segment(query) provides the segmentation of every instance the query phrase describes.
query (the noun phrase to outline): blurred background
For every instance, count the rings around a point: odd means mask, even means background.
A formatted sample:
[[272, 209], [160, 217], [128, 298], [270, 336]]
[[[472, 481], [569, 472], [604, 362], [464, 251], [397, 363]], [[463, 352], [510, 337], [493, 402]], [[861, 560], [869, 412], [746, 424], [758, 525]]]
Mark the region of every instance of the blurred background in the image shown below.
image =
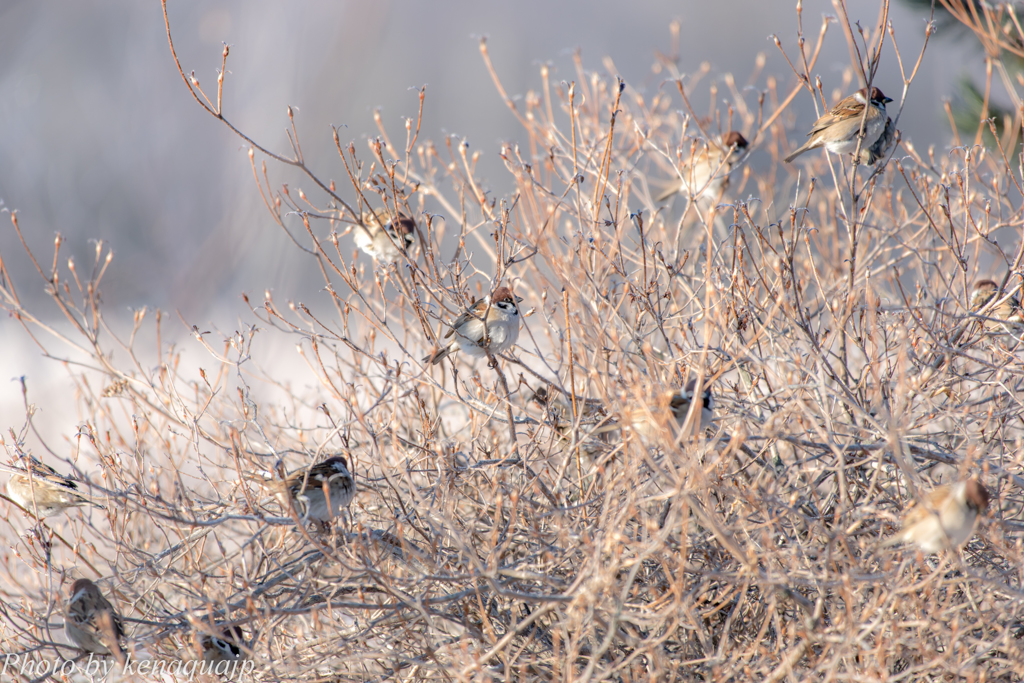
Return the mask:
[[[103, 283], [106, 316], [121, 331], [129, 328], [134, 308], [169, 310], [164, 343], [187, 337], [188, 323], [229, 332], [251, 318], [240, 294], [273, 291], [278, 303], [315, 297], [323, 282], [267, 214], [250, 170], [246, 144], [195, 104], [169, 56], [160, 2], [4, 0], [0, 5], [0, 196], [4, 210], [15, 211], [30, 247], [49, 268], [55, 233], [65, 236], [61, 260], [73, 255], [80, 271], [89, 272], [98, 239], [112, 247], [115, 256]], [[366, 159], [366, 139], [377, 135], [371, 112], [379, 107], [392, 139], [404, 140], [404, 119], [416, 116], [418, 87], [427, 86], [421, 140], [465, 139], [481, 156], [480, 167], [491, 191], [500, 198], [512, 185], [497, 154], [502, 141], [518, 141], [523, 133], [492, 85], [479, 52], [478, 37], [487, 35], [491, 57], [507, 91], [513, 98], [540, 87], [539, 65], [551, 64], [553, 82], [578, 78], [571, 56], [578, 47], [585, 69], [606, 73], [603, 58], [610, 57], [619, 76], [640, 93], [654, 93], [670, 75], [655, 70], [655, 52], [671, 50], [670, 21], [680, 21], [679, 70], [690, 74], [708, 61], [711, 73], [698, 87], [706, 103], [708, 82], [730, 72], [745, 84], [759, 52], [784, 91], [795, 77], [768, 36], [777, 33], [789, 55], [796, 55], [796, 16], [794, 0], [539, 2], [420, 1], [252, 0], [173, 0], [168, 8], [176, 49], [186, 73], [192, 69], [205, 91], [215, 93], [223, 42], [231, 46], [223, 103], [226, 118], [266, 147], [288, 156], [286, 106], [293, 105], [305, 159], [316, 172], [346, 185], [329, 126], [341, 126], [341, 141], [355, 140], [357, 153]], [[949, 29], [934, 35], [898, 126], [919, 150], [948, 148], [952, 134], [942, 102], [955, 97], [959, 81], [983, 73], [981, 50]], [[0, 430], [24, 424], [20, 378], [26, 377], [29, 401], [41, 405], [37, 421], [67, 431], [75, 419], [68, 376], [60, 364], [46, 360], [15, 319], [0, 318]], [[22, 301], [42, 316], [60, 320], [5, 214], [0, 222], [0, 253]], [[910, 1], [892, 3], [890, 17], [908, 70], [916, 59], [924, 39], [928, 8]], [[816, 71], [830, 94], [851, 60], [839, 25], [831, 25]], [[803, 23], [808, 39], [816, 41], [823, 14], [834, 13], [831, 1], [804, 0]], [[903, 84], [889, 43], [877, 85], [898, 100]], [[798, 96], [790, 140], [801, 141], [815, 115], [809, 95]], [[847, 0], [850, 18], [871, 29], [878, 22], [879, 0]], [[312, 184], [271, 164], [271, 184], [310, 188]]]

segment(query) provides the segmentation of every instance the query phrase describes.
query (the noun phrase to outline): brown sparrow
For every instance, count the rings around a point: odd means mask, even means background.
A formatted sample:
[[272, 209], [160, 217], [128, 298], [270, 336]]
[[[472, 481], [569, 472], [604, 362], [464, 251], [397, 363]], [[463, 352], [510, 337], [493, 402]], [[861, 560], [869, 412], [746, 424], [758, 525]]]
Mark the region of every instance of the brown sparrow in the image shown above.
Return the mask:
[[91, 580], [82, 578], [75, 581], [69, 591], [69, 598], [65, 610], [65, 633], [81, 649], [92, 653], [104, 655], [113, 653], [121, 660], [124, 655], [119, 641], [124, 635], [121, 617], [113, 606], [102, 594], [99, 588]]
[[[552, 427], [561, 432], [571, 429], [574, 423], [572, 399], [563, 395], [559, 392], [549, 392], [548, 388], [542, 386], [536, 390], [530, 399], [545, 409]], [[587, 399], [577, 396], [577, 410], [580, 415], [580, 422], [582, 426], [599, 423], [607, 417], [607, 412], [603, 403], [596, 399]]]
[[387, 209], [379, 209], [362, 214], [362, 225], [355, 225], [354, 241], [356, 246], [375, 259], [387, 263], [397, 262], [403, 253], [413, 244], [413, 234], [415, 230], [415, 220], [402, 213], [397, 213], [397, 221], [392, 221]]
[[444, 339], [455, 337], [447, 345], [438, 347], [434, 352], [423, 359], [424, 363], [437, 364], [453, 352], [460, 350], [473, 357], [482, 357], [487, 355], [487, 349], [493, 354], [505, 352], [515, 344], [518, 338], [521, 318], [517, 304], [524, 300], [515, 295], [507, 285], [498, 288], [490, 295], [474, 303], [452, 323]]
[[334, 456], [310, 467], [303, 467], [287, 475], [283, 481], [279, 480], [274, 482], [278, 498], [285, 507], [294, 506], [296, 512], [304, 521], [311, 520], [318, 522], [323, 527], [329, 526], [332, 519], [340, 513], [341, 508], [348, 506], [354, 497], [356, 489], [353, 475], [348, 468], [345, 458], [341, 456]]
[[85, 505], [102, 506], [92, 500], [80, 490], [78, 484], [73, 480], [61, 475], [32, 456], [22, 455], [19, 460], [22, 470], [13, 474], [7, 485], [8, 496], [23, 508], [41, 517], [49, 517], [59, 514], [68, 508]]
[[[985, 321], [984, 326], [987, 331], [1013, 333], [1024, 321], [1024, 310], [1022, 310], [1020, 301], [1016, 295], [1006, 298], [984, 314], [986, 318], [995, 319]], [[973, 312], [977, 312], [987, 304], [999, 291], [999, 285], [995, 282], [987, 279], [976, 282], [972, 290], [970, 301], [970, 307]], [[1006, 321], [1009, 325], [997, 321]], [[1001, 298], [1005, 297], [1005, 293]]]
[[275, 481], [273, 485], [278, 491], [278, 498], [285, 507], [292, 505], [303, 520], [313, 520], [324, 526], [329, 526], [333, 518], [355, 498], [355, 479], [349, 471], [345, 459], [340, 456], [335, 456], [311, 467], [303, 467], [291, 473], [283, 480]]
[[[598, 435], [607, 433], [599, 429], [610, 420], [604, 403], [596, 399], [586, 399], [577, 395], [577, 408], [582, 449], [589, 454], [595, 453], [608, 443], [608, 439]], [[544, 409], [548, 425], [566, 440], [571, 440], [573, 428], [575, 423], [571, 397], [567, 397], [559, 392], [553, 392], [542, 386], [536, 390], [530, 399]], [[588, 434], [597, 438], [586, 438]]]
[[[696, 380], [689, 380], [682, 391], [666, 392], [651, 410], [641, 406], [627, 406], [623, 418], [634, 432], [648, 439], [654, 438], [660, 431], [662, 422], [659, 418], [664, 415], [663, 411], [667, 408], [677, 431], [683, 427], [693, 398]], [[705, 382], [698, 411], [693, 418], [694, 422], [699, 421], [699, 432], [703, 432], [714, 423], [714, 400], [709, 386]]]
[[958, 548], [972, 536], [978, 514], [985, 514], [989, 501], [989, 493], [976, 477], [950, 485], [943, 485], [928, 493], [920, 502], [915, 504], [904, 513], [901, 532], [883, 542], [883, 547], [903, 543], [913, 543], [925, 553], [934, 553], [944, 548]]
[[242, 649], [245, 645], [245, 639], [240, 626], [236, 625], [221, 630], [218, 636], [213, 636], [207, 633], [197, 634], [203, 660], [209, 662], [225, 662], [243, 660], [246, 656]]
[[[860, 145], [861, 153], [871, 156], [870, 150], [884, 133], [888, 119], [884, 105], [893, 100], [887, 97], [876, 87], [872, 87], [869, 96], [866, 87], [840, 101], [828, 113], [817, 120], [808, 134], [810, 138], [807, 142], [784, 159], [788, 163], [803, 153], [823, 146], [833, 154], [853, 153], [857, 151], [862, 120], [864, 124], [864, 137]], [[864, 117], [865, 107], [867, 110], [866, 121]]]
[[685, 160], [677, 178], [672, 181], [656, 198], [656, 202], [663, 202], [677, 193], [692, 194], [696, 197], [703, 196], [716, 197], [728, 184], [733, 164], [748, 146], [748, 141], [738, 131], [731, 131], [723, 139], [720, 146], [709, 147], [694, 155], [692, 160]]

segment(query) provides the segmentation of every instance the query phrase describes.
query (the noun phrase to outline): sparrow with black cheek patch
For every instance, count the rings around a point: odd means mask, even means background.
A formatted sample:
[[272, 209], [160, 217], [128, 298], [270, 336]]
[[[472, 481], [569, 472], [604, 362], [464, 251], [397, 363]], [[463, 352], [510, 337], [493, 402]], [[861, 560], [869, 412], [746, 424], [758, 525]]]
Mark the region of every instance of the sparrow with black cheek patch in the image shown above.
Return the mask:
[[423, 359], [424, 363], [437, 364], [452, 353], [461, 349], [465, 353], [474, 357], [485, 357], [489, 349], [491, 354], [499, 354], [508, 350], [517, 342], [521, 318], [518, 305], [523, 299], [515, 295], [509, 287], [503, 286], [498, 288], [490, 295], [474, 303], [453, 322], [444, 339], [453, 339], [445, 345], [438, 347], [434, 352]]
[[[666, 392], [652, 409], [641, 406], [627, 406], [623, 416], [624, 422], [636, 433], [648, 439], [653, 439], [660, 432], [664, 417], [671, 418], [667, 423], [674, 424], [676, 432], [683, 427], [692, 403], [696, 380], [690, 380], [681, 391]], [[709, 386], [705, 384], [692, 422], [699, 424], [698, 433], [702, 433], [714, 424], [714, 400]]]
[[120, 661], [124, 661], [124, 653], [119, 641], [125, 636], [121, 617], [113, 606], [103, 595], [95, 583], [85, 578], [74, 581], [69, 591], [69, 599], [65, 608], [65, 631], [70, 640], [80, 648], [88, 652], [102, 655], [113, 654]]
[[85, 505], [104, 507], [88, 497], [74, 480], [61, 475], [32, 456], [22, 455], [18, 460], [20, 471], [14, 472], [7, 484], [7, 495], [23, 508], [40, 517], [49, 517], [59, 514], [69, 508]]
[[945, 548], [958, 548], [972, 536], [978, 515], [986, 512], [989, 502], [989, 493], [976, 477], [950, 485], [943, 485], [930, 492], [904, 513], [901, 532], [883, 542], [882, 547], [903, 543], [913, 544], [926, 553], [934, 553]]
[[[803, 153], [817, 148], [824, 147], [833, 154], [854, 154], [860, 145], [861, 154], [867, 158], [872, 156], [871, 149], [883, 134], [889, 119], [886, 113], [885, 104], [893, 100], [884, 95], [876, 86], [870, 89], [870, 98], [866, 87], [842, 100], [815, 122], [807, 136], [811, 139], [784, 159], [788, 163]], [[864, 125], [862, 142], [860, 136], [862, 121]]]
[[216, 637], [206, 633], [196, 633], [203, 660], [209, 662], [225, 662], [242, 660], [246, 658], [243, 648], [245, 644], [244, 636], [240, 626], [236, 625], [222, 629]]
[[719, 144], [704, 149], [685, 161], [679, 171], [679, 176], [670, 183], [656, 198], [656, 202], [663, 202], [677, 193], [686, 195], [716, 197], [729, 183], [729, 175], [735, 162], [750, 143], [737, 131], [730, 131]]
[[303, 521], [311, 520], [319, 523], [321, 527], [329, 527], [331, 520], [339, 514], [342, 508], [347, 507], [355, 496], [356, 489], [354, 478], [347, 465], [345, 458], [341, 456], [334, 456], [311, 467], [303, 467], [287, 475], [284, 480], [275, 480], [272, 484], [280, 501], [286, 508], [292, 506]]
[[415, 221], [410, 217], [402, 213], [397, 213], [397, 218], [392, 220], [386, 208], [364, 213], [362, 217], [362, 225], [355, 225], [354, 239], [355, 245], [378, 261], [389, 263], [397, 262], [403, 253], [413, 244], [413, 236], [415, 229]]
[[[1001, 301], [984, 313], [984, 317], [992, 319], [984, 322], [985, 329], [992, 332], [999, 332], [1016, 333], [1024, 322], [1024, 311], [1017, 296], [1013, 295], [1006, 299], [1005, 292], [1000, 297]], [[978, 312], [999, 293], [999, 285], [993, 281], [988, 279], [976, 282], [971, 292], [970, 307], [972, 312]]]

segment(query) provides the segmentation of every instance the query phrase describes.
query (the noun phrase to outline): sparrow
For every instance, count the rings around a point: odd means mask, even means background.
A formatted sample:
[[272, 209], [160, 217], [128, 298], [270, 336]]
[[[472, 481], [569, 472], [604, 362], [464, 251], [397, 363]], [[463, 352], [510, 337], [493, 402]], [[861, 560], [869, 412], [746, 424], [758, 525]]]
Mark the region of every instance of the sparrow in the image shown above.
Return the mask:
[[361, 223], [355, 226], [354, 241], [357, 247], [376, 260], [391, 263], [398, 261], [403, 253], [413, 244], [413, 234], [415, 230], [415, 222], [411, 217], [399, 212], [396, 220], [392, 220], [386, 208], [363, 213]]
[[689, 160], [685, 160], [679, 172], [679, 176], [670, 183], [656, 198], [656, 202], [663, 202], [677, 193], [692, 194], [696, 197], [701, 196], [715, 197], [728, 186], [729, 180], [728, 176], [734, 163], [748, 146], [748, 142], [739, 131], [731, 131], [723, 139], [720, 146], [707, 147]]
[[72, 479], [59, 474], [50, 467], [30, 455], [22, 455], [18, 460], [23, 469], [13, 474], [7, 485], [8, 496], [21, 507], [41, 517], [49, 517], [57, 515], [69, 508], [85, 505], [102, 506], [92, 500], [79, 489], [79, 485]]
[[[544, 409], [548, 423], [566, 442], [571, 441], [573, 429], [575, 423], [571, 397], [564, 396], [561, 392], [552, 392], [542, 386], [535, 391], [529, 400], [534, 402]], [[602, 401], [577, 396], [576, 406], [579, 419], [581, 446], [588, 454], [593, 454], [607, 445], [608, 439], [599, 435], [592, 438], [585, 438], [588, 434], [594, 435], [599, 428], [609, 421], [608, 411]]]
[[331, 520], [339, 514], [341, 508], [348, 506], [354, 497], [356, 489], [353, 475], [348, 468], [345, 458], [341, 456], [334, 456], [310, 467], [303, 467], [289, 474], [282, 480], [276, 480], [273, 484], [279, 499], [286, 508], [292, 506], [302, 519], [316, 521], [323, 527], [329, 527]]
[[[548, 418], [552, 426], [560, 432], [571, 429], [574, 423], [573, 409], [571, 397], [567, 397], [558, 392], [553, 395], [547, 388], [542, 386], [534, 392], [530, 399], [545, 409]], [[587, 399], [577, 396], [577, 411], [580, 416], [581, 425], [589, 425], [599, 423], [607, 417], [607, 411], [603, 403], [596, 399]]]
[[524, 300], [515, 295], [507, 285], [498, 288], [490, 295], [474, 303], [453, 322], [443, 339], [454, 337], [447, 345], [438, 347], [434, 352], [423, 359], [423, 363], [437, 364], [452, 353], [460, 349], [467, 354], [474, 357], [486, 357], [488, 349], [492, 354], [503, 353], [512, 347], [518, 339], [521, 317], [517, 304]]
[[912, 543], [925, 553], [934, 553], [946, 547], [958, 548], [972, 536], [978, 514], [985, 514], [989, 501], [989, 493], [976, 477], [950, 485], [943, 485], [930, 492], [919, 502], [910, 507], [903, 515], [901, 532], [883, 542], [883, 547], [904, 543]]
[[124, 635], [122, 619], [116, 610], [91, 580], [82, 578], [75, 581], [69, 591], [69, 598], [65, 610], [65, 632], [72, 642], [87, 652], [104, 655], [115, 653], [118, 660], [123, 659], [124, 654], [119, 641]]
[[[984, 316], [995, 320], [984, 320], [984, 326], [986, 330], [994, 332], [1006, 332], [1011, 333], [1022, 324], [1024, 324], [1024, 311], [1017, 296], [1013, 295], [999, 303], [994, 307], [985, 312]], [[995, 282], [987, 279], [976, 282], [972, 290], [970, 300], [970, 308], [972, 312], [979, 312], [999, 291], [999, 285]], [[998, 322], [1000, 320], [1005, 321], [1011, 325]], [[999, 298], [1004, 298], [1005, 294]]]
[[[823, 146], [833, 154], [855, 153], [860, 142], [861, 154], [867, 154], [867, 158], [875, 158], [871, 149], [884, 133], [889, 119], [886, 113], [885, 104], [893, 100], [884, 95], [877, 87], [872, 87], [869, 96], [866, 87], [840, 101], [828, 113], [817, 120], [808, 134], [810, 139], [784, 159], [788, 163], [803, 153]], [[859, 140], [862, 119], [864, 123], [864, 133], [863, 142]], [[864, 117], [865, 107], [867, 107], [866, 121]]]
[[[667, 408], [676, 426], [677, 431], [683, 427], [693, 398], [696, 380], [690, 380], [681, 391], [667, 392], [660, 397], [658, 404], [650, 409], [642, 406], [627, 406], [622, 419], [635, 433], [652, 440], [660, 431], [662, 422], [660, 418], [665, 415], [663, 411]], [[694, 422], [699, 421], [699, 432], [703, 432], [714, 424], [714, 400], [709, 386], [705, 384], [700, 398], [699, 411], [694, 417]]]
[[218, 636], [213, 636], [208, 633], [196, 633], [203, 660], [209, 662], [225, 662], [243, 660], [246, 656], [242, 649], [245, 645], [245, 639], [240, 626], [236, 625], [221, 630]]

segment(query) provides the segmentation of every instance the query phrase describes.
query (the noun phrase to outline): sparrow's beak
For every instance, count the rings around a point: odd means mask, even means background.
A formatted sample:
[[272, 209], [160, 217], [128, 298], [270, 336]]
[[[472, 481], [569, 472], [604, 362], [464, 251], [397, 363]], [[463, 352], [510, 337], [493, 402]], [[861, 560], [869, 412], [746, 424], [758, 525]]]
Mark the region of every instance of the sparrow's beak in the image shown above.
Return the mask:
[[522, 302], [523, 300], [523, 298], [518, 296], [515, 296], [515, 300], [517, 304]]
[[889, 103], [893, 101], [895, 101], [891, 98], [886, 96], [883, 100], [885, 103]]

